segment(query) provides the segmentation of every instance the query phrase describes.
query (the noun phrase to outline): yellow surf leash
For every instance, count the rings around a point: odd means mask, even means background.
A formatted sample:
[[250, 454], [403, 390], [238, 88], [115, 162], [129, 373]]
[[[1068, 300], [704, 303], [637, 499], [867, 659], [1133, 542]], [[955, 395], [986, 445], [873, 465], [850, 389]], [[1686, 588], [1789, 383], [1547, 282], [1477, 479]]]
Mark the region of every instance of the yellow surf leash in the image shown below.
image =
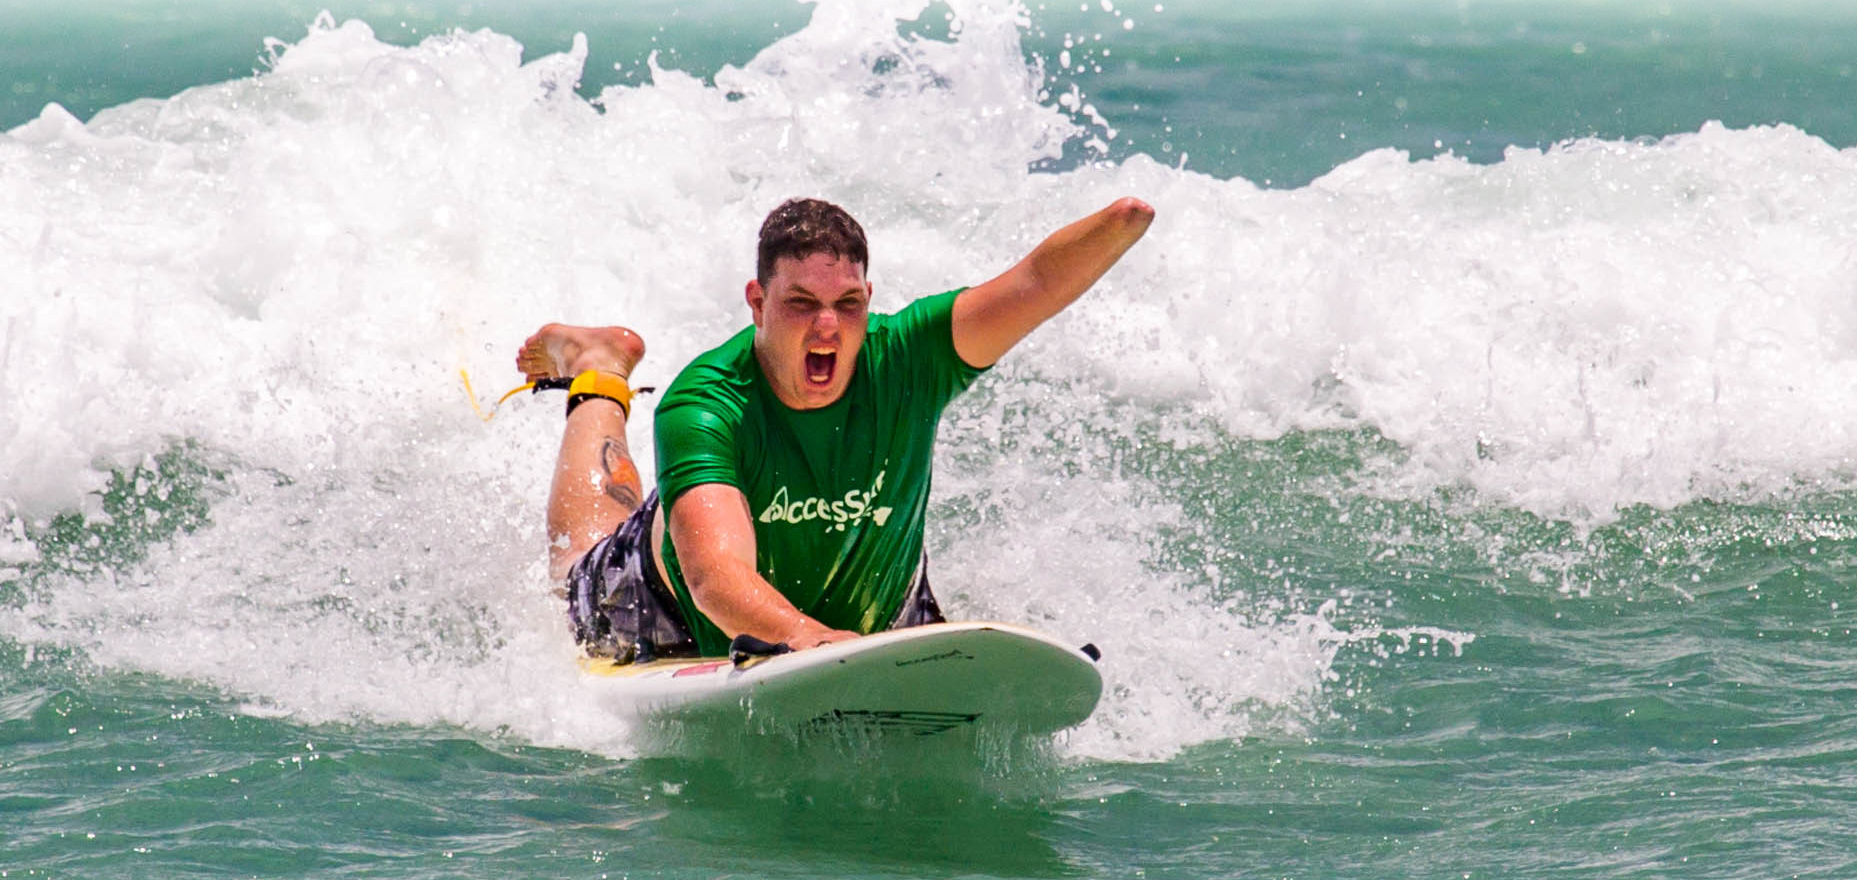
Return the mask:
[[596, 397], [610, 400], [618, 404], [629, 419], [631, 398], [636, 394], [655, 392], [655, 387], [630, 388], [624, 380], [612, 374], [589, 370], [574, 377], [549, 377], [525, 383], [506, 392], [486, 411], [481, 405], [466, 370], [460, 368], [459, 373], [464, 390], [475, 414], [485, 423], [492, 420], [506, 401], [525, 390], [534, 393], [550, 390], [569, 390], [568, 412], [586, 399]]

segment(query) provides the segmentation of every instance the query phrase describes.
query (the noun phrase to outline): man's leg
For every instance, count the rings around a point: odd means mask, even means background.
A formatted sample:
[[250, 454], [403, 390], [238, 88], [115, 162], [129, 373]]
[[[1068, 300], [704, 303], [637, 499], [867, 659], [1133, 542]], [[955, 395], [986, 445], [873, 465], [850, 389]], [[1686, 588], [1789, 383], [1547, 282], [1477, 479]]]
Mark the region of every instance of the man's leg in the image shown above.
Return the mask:
[[[547, 513], [551, 575], [559, 580], [600, 539], [612, 533], [642, 502], [642, 486], [626, 441], [626, 417], [619, 404], [593, 397], [580, 404], [567, 419], [551, 489]], [[571, 377], [590, 369], [627, 377], [646, 351], [641, 337], [624, 327], [595, 328], [547, 324], [526, 340], [515, 361], [527, 378]]]

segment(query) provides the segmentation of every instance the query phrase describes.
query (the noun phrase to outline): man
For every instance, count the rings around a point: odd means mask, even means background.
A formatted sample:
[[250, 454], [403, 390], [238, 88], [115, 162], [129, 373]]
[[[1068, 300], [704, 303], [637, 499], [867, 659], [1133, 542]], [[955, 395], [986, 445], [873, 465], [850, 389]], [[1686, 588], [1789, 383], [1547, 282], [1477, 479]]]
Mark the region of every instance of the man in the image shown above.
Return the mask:
[[655, 414], [659, 488], [645, 498], [624, 437], [631, 395], [625, 381], [646, 350], [640, 336], [623, 327], [544, 326], [523, 344], [516, 365], [531, 380], [572, 378], [567, 422], [547, 509], [552, 574], [566, 580], [575, 635], [588, 650], [642, 662], [665, 656], [720, 655], [740, 633], [801, 650], [886, 629], [941, 620], [921, 560], [933, 442], [942, 408], [1029, 332], [1079, 298], [1146, 232], [1154, 213], [1146, 203], [1127, 197], [1054, 233], [1006, 273], [975, 287], [920, 299], [893, 315], [870, 315], [867, 240], [855, 220], [833, 204], [811, 199], [791, 200], [772, 211], [761, 228], [756, 277], [745, 285], [753, 325], [688, 365], [665, 393]]

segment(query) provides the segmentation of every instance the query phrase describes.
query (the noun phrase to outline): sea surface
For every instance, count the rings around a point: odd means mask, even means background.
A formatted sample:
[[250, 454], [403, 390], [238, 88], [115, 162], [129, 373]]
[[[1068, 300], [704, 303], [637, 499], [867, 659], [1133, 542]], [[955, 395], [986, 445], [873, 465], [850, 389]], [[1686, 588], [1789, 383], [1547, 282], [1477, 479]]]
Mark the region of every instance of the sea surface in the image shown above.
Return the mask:
[[[1857, 878], [1857, 8], [1841, 2], [1467, 0], [642, 2], [0, 0], [0, 878], [380, 877]], [[473, 411], [516, 382], [514, 348], [541, 322], [626, 323], [648, 340], [638, 382], [657, 385], [743, 324], [754, 229], [774, 203], [801, 193], [844, 203], [871, 232], [877, 308], [992, 277], [1058, 226], [1127, 194], [1155, 205], [1153, 230], [1085, 300], [1040, 330], [952, 407], [941, 432], [929, 542], [950, 616], [1023, 622], [1103, 649], [1107, 694], [1093, 719], [1041, 749], [903, 755], [748, 743], [723, 756], [651, 747], [587, 702], [544, 562], [542, 511], [560, 422], [556, 402], [518, 397], [486, 423]], [[632, 429], [649, 473], [649, 405]]]

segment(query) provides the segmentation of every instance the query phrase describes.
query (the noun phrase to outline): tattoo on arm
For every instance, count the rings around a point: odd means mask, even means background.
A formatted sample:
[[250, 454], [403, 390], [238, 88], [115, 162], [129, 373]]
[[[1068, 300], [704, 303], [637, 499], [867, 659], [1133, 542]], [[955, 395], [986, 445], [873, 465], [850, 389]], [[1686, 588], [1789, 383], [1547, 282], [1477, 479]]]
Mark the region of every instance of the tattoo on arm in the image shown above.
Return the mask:
[[601, 464], [606, 477], [603, 491], [612, 499], [629, 510], [636, 509], [641, 503], [639, 474], [629, 457], [627, 448], [623, 441], [609, 436], [604, 438], [601, 454]]

